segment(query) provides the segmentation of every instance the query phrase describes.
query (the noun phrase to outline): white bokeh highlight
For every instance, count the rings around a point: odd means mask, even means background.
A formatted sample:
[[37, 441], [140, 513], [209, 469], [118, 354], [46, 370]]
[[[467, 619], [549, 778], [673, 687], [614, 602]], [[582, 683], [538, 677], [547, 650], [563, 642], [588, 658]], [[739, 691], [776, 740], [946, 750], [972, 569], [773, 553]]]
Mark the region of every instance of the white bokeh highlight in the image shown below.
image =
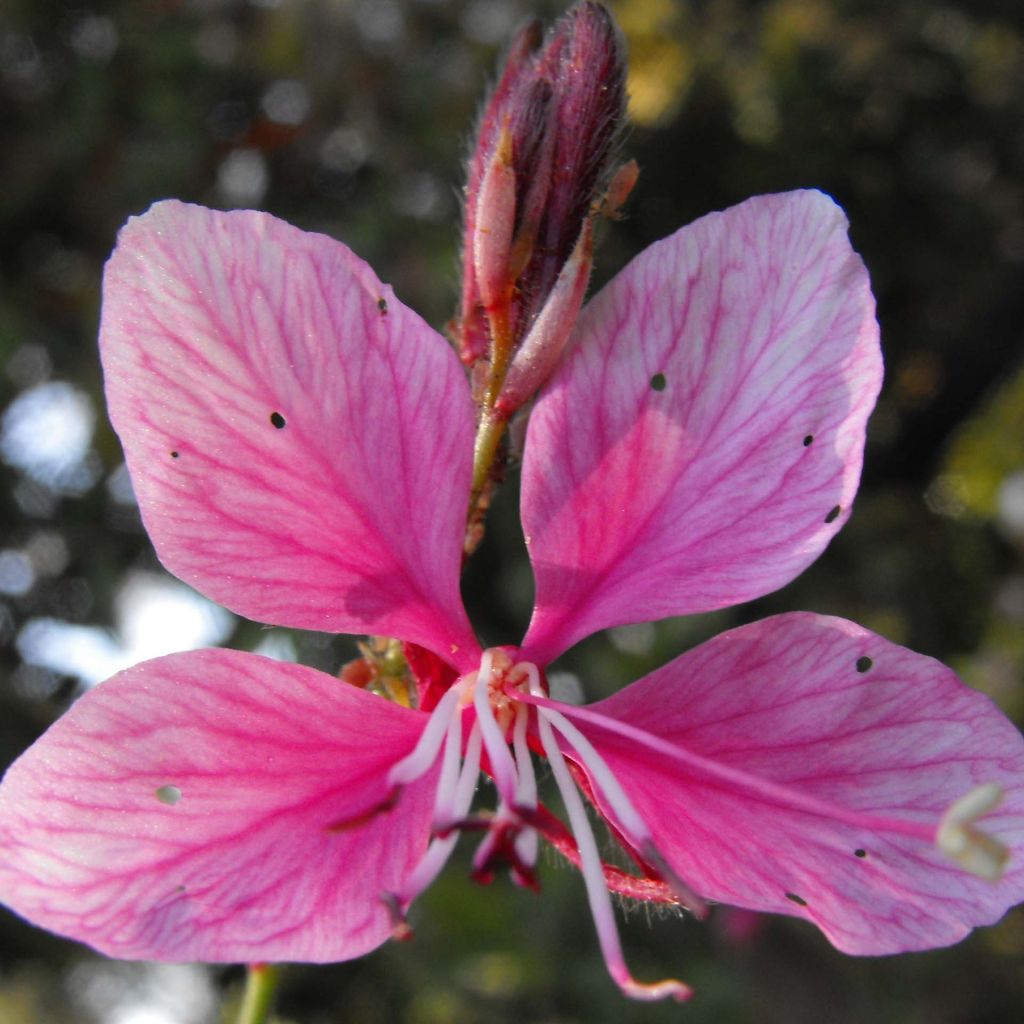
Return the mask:
[[95, 428], [96, 416], [92, 403], [86, 394], [66, 382], [56, 381], [40, 384], [21, 393], [5, 411], [0, 428], [0, 456], [10, 465], [22, 470], [35, 480], [54, 489], [80, 492], [88, 481], [81, 479]]
[[171, 577], [154, 573], [132, 573], [126, 580], [115, 599], [115, 632], [96, 627], [76, 624], [52, 618], [38, 618], [28, 621], [17, 637], [17, 649], [25, 662], [78, 678], [89, 687], [138, 662], [172, 653], [221, 644], [231, 632], [235, 616]]

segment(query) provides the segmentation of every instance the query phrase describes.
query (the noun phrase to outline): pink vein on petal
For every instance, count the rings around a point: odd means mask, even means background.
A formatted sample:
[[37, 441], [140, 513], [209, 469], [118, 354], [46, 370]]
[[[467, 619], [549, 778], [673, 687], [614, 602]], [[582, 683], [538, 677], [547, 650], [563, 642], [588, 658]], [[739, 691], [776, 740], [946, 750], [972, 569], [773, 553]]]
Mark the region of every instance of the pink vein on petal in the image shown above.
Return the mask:
[[178, 576], [240, 614], [276, 624], [323, 630], [397, 635], [420, 644], [462, 668], [475, 664], [479, 652], [460, 601], [458, 581], [473, 432], [472, 402], [458, 361], [445, 342], [378, 281], [369, 267], [337, 241], [297, 230], [263, 213], [221, 213], [167, 201], [128, 223], [106, 271], [101, 340], [111, 417], [122, 441], [147, 529], [164, 564]]
[[[992, 923], [1024, 896], [1024, 739], [986, 697], [965, 687], [948, 668], [843, 620], [795, 612], [725, 632], [609, 698], [585, 709], [562, 708], [600, 753], [645, 822], [661, 855], [702, 897], [753, 909], [803, 917], [816, 923], [837, 947], [849, 953], [876, 954], [935, 947], [958, 941], [975, 926]], [[944, 812], [957, 799], [984, 783], [996, 783], [1005, 791], [1005, 801], [978, 824], [1013, 852], [1004, 877], [996, 884], [966, 873], [929, 841]]]
[[277, 960], [334, 961], [362, 955], [388, 938], [393, 923], [379, 896], [400, 887], [428, 844], [436, 771], [405, 787], [398, 805], [373, 815], [388, 796], [387, 769], [414, 747], [426, 718], [313, 670], [234, 651], [198, 651], [145, 662], [92, 689], [10, 768], [0, 788], [0, 899], [35, 922], [121, 958], [223, 961]]
[[546, 663], [578, 639], [607, 626], [708, 610], [751, 599], [787, 583], [817, 556], [847, 517], [860, 475], [865, 423], [880, 386], [881, 366], [873, 304], [864, 267], [849, 245], [842, 211], [818, 192], [761, 197], [703, 219], [646, 250], [590, 302], [579, 320], [571, 350], [531, 416], [523, 473], [523, 521], [537, 583], [537, 606], [523, 650], [527, 657]]

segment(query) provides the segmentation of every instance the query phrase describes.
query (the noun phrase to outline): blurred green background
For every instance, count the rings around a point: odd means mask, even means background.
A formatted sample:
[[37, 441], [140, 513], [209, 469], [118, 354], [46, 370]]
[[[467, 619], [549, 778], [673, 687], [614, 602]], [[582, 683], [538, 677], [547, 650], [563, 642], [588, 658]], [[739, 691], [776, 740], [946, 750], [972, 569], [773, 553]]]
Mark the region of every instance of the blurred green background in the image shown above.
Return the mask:
[[[347, 242], [437, 327], [455, 310], [461, 170], [473, 117], [502, 46], [525, 16], [557, 14], [563, 5], [521, 0], [87, 0], [3, 0], [0, 24], [0, 759], [11, 760], [86, 686], [127, 663], [190, 642], [269, 650], [333, 671], [353, 653], [349, 640], [263, 628], [216, 611], [176, 585], [159, 569], [142, 529], [104, 408], [95, 343], [102, 265], [125, 217], [168, 195], [220, 207], [258, 207]], [[1024, 714], [1024, 11], [1019, 0], [922, 2], [795, 0], [625, 0], [612, 4], [629, 41], [633, 126], [624, 148], [643, 170], [625, 220], [606, 229], [596, 276], [604, 280], [642, 247], [699, 215], [755, 194], [815, 185], [843, 204], [875, 285], [889, 374], [871, 429], [864, 484], [851, 523], [804, 577], [755, 605], [700, 618], [616, 630], [583, 643], [557, 665], [596, 698], [725, 627], [797, 607], [844, 615], [949, 663], [1020, 722]], [[948, 950], [871, 961], [842, 957], [808, 926], [717, 909], [708, 924], [632, 911], [622, 932], [632, 966], [643, 979], [678, 974], [699, 990], [689, 1007], [629, 1005], [605, 976], [579, 878], [550, 858], [543, 863], [541, 899], [500, 879], [486, 891], [467, 880], [463, 855], [413, 910], [416, 940], [337, 967], [293, 967], [284, 974], [279, 1019], [297, 1022], [698, 1022], [976, 1024], [1024, 1020], [1024, 911]], [[34, 929], [5, 912], [0, 917], [0, 1023], [194, 1024], [216, 1022], [239, 993], [239, 969], [118, 964]], [[466, 581], [466, 596], [485, 641], [515, 643], [528, 619], [532, 584], [516, 524], [514, 471]]]

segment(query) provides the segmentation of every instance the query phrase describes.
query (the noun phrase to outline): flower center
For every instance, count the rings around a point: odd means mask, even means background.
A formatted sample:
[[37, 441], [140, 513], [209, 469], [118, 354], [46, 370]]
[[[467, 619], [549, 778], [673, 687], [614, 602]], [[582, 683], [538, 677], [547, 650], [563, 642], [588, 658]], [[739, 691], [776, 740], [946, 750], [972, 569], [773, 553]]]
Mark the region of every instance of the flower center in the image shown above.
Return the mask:
[[[503, 649], [489, 649], [483, 653], [480, 668], [458, 679], [435, 707], [415, 749], [391, 769], [387, 782], [396, 789], [425, 775], [441, 761], [433, 813], [434, 838], [400, 891], [384, 896], [394, 916], [396, 938], [410, 934], [404, 914], [411, 901], [432, 883], [451, 854], [461, 831], [474, 830], [486, 833], [473, 858], [473, 877], [489, 883], [499, 865], [507, 865], [515, 883], [537, 889], [535, 868], [541, 831], [567, 836], [567, 830], [539, 803], [530, 742], [547, 757], [570, 822], [572, 855], [582, 872], [601, 947], [611, 976], [627, 994], [640, 999], [689, 998], [689, 987], [673, 979], [646, 985], [631, 978], [621, 950], [605, 870], [587, 813], [563, 750], [585, 767], [611, 807], [618, 826], [637, 859], [652, 867], [656, 877], [635, 881], [661, 887], [668, 896], [702, 914], [704, 907], [698, 897], [671, 872], [655, 848], [649, 832], [608, 767], [592, 745], [547, 698], [539, 669], [532, 663], [516, 661]], [[481, 769], [490, 773], [499, 796], [495, 811], [470, 813]], [[545, 705], [526, 702], [538, 699]]]
[[[517, 884], [536, 887], [535, 868], [538, 841], [537, 832], [526, 820], [538, 810], [537, 788], [529, 746], [530, 709], [510, 695], [517, 689], [543, 694], [536, 666], [515, 662], [503, 649], [492, 649], [483, 653], [480, 669], [458, 679], [436, 706], [415, 750], [392, 768], [387, 781], [396, 789], [422, 776], [441, 760], [433, 814], [434, 839], [401, 893], [394, 894], [394, 901], [402, 912], [417, 894], [433, 881], [453, 849], [461, 830], [474, 830], [487, 832], [474, 858], [474, 877], [489, 882], [498, 863], [507, 863]], [[500, 798], [496, 811], [469, 815], [482, 766], [492, 775]]]

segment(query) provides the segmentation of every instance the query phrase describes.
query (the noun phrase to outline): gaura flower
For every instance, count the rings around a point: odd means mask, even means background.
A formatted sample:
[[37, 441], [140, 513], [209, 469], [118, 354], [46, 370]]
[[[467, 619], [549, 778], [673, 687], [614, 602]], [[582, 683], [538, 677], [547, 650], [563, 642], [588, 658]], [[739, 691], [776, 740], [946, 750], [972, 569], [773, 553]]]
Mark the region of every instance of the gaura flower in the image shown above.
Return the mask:
[[[343, 245], [255, 212], [220, 213], [167, 201], [125, 227], [107, 269], [101, 339], [111, 417], [121, 437], [146, 527], [168, 570], [243, 616], [284, 626], [401, 637], [423, 684], [418, 708], [406, 708], [311, 669], [221, 649], [145, 661], [88, 692], [9, 771], [0, 790], [0, 896], [18, 914], [116, 957], [208, 961], [337, 961], [362, 955], [403, 930], [406, 907], [436, 875], [462, 831], [482, 831], [474, 869], [484, 879], [505, 862], [516, 881], [532, 885], [540, 836], [580, 866], [608, 970], [629, 996], [687, 996], [682, 982], [637, 983], [622, 958], [609, 892], [681, 904], [700, 914], [711, 900], [808, 919], [847, 953], [875, 954], [942, 946], [995, 919], [1024, 895], [1024, 741], [997, 709], [941, 665], [843, 620], [796, 612], [728, 631], [605, 700], [580, 708], [549, 699], [544, 668], [582, 637], [610, 626], [720, 608], [778, 589], [816, 558], [848, 516], [861, 469], [865, 424], [880, 385], [881, 363], [869, 284], [837, 206], [817, 192], [761, 197], [696, 222], [642, 253], [584, 308], [565, 357], [532, 410], [522, 472], [522, 520], [537, 587], [534, 615], [520, 647], [481, 650], [459, 598], [460, 556], [470, 482], [475, 410], [455, 352]], [[632, 874], [602, 862], [583, 801], [591, 801], [637, 866]], [[567, 814], [567, 826], [540, 802], [532, 758], [546, 757]], [[494, 812], [472, 809], [481, 771], [495, 781]]]

